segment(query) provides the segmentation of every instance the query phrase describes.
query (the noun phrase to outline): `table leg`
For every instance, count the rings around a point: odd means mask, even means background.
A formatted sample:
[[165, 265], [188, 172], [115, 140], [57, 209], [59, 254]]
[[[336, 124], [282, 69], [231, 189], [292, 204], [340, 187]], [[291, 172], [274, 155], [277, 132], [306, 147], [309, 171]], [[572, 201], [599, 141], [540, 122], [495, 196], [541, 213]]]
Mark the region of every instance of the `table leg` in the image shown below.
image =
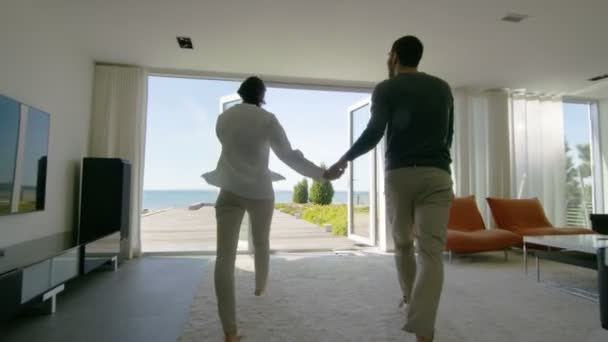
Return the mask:
[[538, 282], [540, 282], [540, 259], [537, 255], [535, 258], [536, 270], [537, 283]]
[[523, 248], [523, 259], [524, 275], [527, 276], [528, 274], [527, 254], [527, 247], [525, 242], [524, 241]]

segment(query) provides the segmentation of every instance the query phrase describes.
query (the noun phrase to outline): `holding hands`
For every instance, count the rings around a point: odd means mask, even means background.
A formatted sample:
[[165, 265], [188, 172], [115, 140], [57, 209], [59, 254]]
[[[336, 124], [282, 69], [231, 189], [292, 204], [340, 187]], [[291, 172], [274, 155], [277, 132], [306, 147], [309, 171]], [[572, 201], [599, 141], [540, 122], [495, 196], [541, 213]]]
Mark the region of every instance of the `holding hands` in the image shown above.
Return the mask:
[[324, 172], [323, 176], [326, 180], [331, 181], [335, 180], [341, 177], [345, 171], [347, 166], [347, 160], [341, 159], [333, 165]]

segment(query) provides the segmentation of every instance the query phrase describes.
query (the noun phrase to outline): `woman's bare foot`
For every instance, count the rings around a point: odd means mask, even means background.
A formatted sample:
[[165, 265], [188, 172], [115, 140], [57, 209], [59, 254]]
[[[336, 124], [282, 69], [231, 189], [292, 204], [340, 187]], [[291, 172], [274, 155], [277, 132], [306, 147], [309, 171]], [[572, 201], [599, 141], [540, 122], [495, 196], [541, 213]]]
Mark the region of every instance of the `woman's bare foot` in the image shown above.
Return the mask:
[[226, 334], [225, 337], [225, 342], [239, 342], [240, 340], [240, 336], [239, 338], [238, 334]]

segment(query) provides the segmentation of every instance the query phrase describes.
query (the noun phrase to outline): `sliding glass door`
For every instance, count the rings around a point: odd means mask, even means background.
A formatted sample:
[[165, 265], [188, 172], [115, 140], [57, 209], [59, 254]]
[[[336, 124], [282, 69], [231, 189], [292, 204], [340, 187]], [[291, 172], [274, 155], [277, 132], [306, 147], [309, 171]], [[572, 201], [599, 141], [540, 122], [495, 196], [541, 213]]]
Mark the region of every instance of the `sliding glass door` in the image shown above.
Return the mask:
[[[351, 162], [348, 169], [349, 176], [348, 189], [348, 237], [353, 240], [363, 244], [374, 246], [377, 242], [376, 238], [377, 224], [377, 162], [376, 149], [373, 150]], [[349, 143], [351, 147], [364, 130], [370, 118], [371, 99], [366, 99], [355, 104], [348, 109], [349, 125]]]

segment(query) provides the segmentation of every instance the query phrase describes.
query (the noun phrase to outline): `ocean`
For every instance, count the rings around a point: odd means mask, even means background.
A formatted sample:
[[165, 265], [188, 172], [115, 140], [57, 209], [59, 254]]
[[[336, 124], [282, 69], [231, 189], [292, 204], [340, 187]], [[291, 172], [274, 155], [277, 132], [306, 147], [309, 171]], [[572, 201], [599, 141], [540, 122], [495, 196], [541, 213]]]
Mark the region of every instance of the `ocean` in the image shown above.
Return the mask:
[[[143, 190], [143, 209], [154, 210], [162, 209], [171, 207], [178, 208], [183, 208], [195, 203], [215, 203], [218, 192], [213, 190]], [[292, 203], [292, 191], [275, 191], [275, 203]], [[347, 191], [336, 191], [333, 199], [333, 203], [347, 203]], [[368, 193], [358, 193], [358, 200], [360, 204], [368, 203]]]

